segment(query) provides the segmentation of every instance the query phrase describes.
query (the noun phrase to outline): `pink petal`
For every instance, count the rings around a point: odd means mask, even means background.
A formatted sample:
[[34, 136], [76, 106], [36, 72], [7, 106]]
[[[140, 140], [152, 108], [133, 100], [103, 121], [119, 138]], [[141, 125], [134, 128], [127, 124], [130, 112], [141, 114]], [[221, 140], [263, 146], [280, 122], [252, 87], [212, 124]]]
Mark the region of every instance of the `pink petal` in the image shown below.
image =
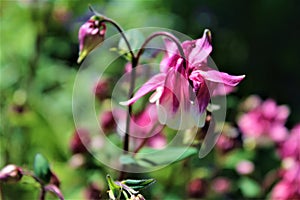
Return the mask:
[[182, 45], [185, 51], [186, 56], [188, 61], [190, 65], [197, 65], [202, 62], [206, 60], [207, 56], [208, 57], [212, 50], [211, 41], [211, 36], [210, 31], [206, 29], [203, 34], [202, 38], [198, 39], [199, 40], [187, 41], [183, 42]]
[[120, 102], [121, 105], [126, 105], [126, 106], [130, 105], [134, 103], [140, 98], [146, 94], [154, 90], [158, 87], [162, 86], [164, 83], [164, 82], [166, 75], [162, 73], [161, 73], [159, 74], [158, 74], [149, 79], [136, 93], [133, 98], [129, 99], [129, 100], [124, 102]]
[[198, 76], [199, 73], [205, 80], [206, 80], [219, 83], [222, 83], [229, 86], [235, 86], [241, 81], [245, 78], [245, 75], [235, 76], [233, 76], [223, 72], [221, 72], [214, 70], [211, 69], [211, 70], [204, 71], [200, 70], [196, 70], [189, 76], [191, 77]]

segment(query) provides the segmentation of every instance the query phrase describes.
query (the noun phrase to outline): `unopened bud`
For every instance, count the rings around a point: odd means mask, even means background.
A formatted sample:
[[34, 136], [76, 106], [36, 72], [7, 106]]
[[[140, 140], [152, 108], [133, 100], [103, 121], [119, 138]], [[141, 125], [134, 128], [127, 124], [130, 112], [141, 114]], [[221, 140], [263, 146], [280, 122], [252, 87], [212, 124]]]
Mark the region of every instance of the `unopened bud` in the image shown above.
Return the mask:
[[84, 58], [95, 48], [104, 41], [104, 37], [106, 32], [106, 28], [105, 24], [101, 22], [102, 18], [97, 16], [93, 16], [85, 23], [80, 27], [79, 33], [78, 37], [80, 45], [79, 50], [79, 57], [77, 61], [79, 63], [81, 63]]
[[86, 144], [87, 145], [91, 144], [90, 143], [90, 139], [89, 132], [87, 130], [80, 128], [75, 131], [70, 143], [70, 148], [73, 154], [79, 153], [83, 153], [87, 152]]
[[132, 195], [130, 198], [130, 200], [145, 200], [145, 198], [140, 194], [136, 195], [138, 196]]
[[17, 182], [21, 180], [22, 176], [23, 176], [21, 168], [17, 167], [16, 165], [10, 164], [6, 166], [0, 171], [0, 181], [11, 183]]
[[116, 126], [116, 122], [115, 122], [113, 113], [110, 111], [106, 111], [102, 113], [100, 117], [100, 122], [101, 128], [104, 133], [107, 133], [113, 130]]
[[110, 92], [109, 81], [105, 79], [98, 81], [94, 88], [94, 93], [97, 99], [101, 102], [106, 99], [110, 97]]

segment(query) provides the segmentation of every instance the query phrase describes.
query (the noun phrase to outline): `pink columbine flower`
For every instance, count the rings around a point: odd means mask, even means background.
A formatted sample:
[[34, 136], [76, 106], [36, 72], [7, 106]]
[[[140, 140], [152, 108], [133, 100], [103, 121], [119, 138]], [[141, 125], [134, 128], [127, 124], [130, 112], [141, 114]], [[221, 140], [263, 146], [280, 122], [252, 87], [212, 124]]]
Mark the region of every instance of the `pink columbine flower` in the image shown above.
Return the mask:
[[195, 40], [182, 42], [182, 46], [186, 59], [186, 68], [184, 64], [185, 60], [180, 57], [177, 47], [174, 43], [168, 40], [165, 41], [166, 53], [161, 63], [161, 72], [148, 80], [136, 93], [134, 97], [127, 101], [120, 104], [125, 105], [130, 105], [146, 94], [152, 91], [156, 91], [150, 98], [151, 103], [156, 103], [158, 111], [158, 115], [160, 123], [165, 124], [174, 129], [182, 130], [194, 127], [194, 126], [201, 127], [204, 125], [206, 113], [206, 108], [210, 101], [212, 95], [224, 94], [231, 91], [233, 87], [237, 85], [245, 76], [232, 76], [226, 73], [220, 72], [209, 67], [208, 66], [207, 59], [212, 50], [211, 41], [211, 36], [210, 31], [205, 30], [202, 38]]
[[104, 41], [104, 37], [106, 32], [106, 28], [105, 24], [100, 22], [101, 21], [101, 17], [97, 16], [92, 16], [89, 20], [80, 27], [78, 37], [80, 45], [79, 46], [79, 57], [77, 61], [79, 63], [87, 56], [89, 52], [90, 52], [100, 44]]
[[268, 99], [267, 101], [261, 102], [255, 107], [248, 112], [244, 114], [240, 117], [238, 121], [238, 125], [242, 133], [245, 138], [250, 138], [255, 139], [255, 141], [259, 143], [268, 140], [270, 141], [281, 142], [285, 139], [288, 133], [287, 129], [284, 125], [289, 114], [289, 110], [287, 106], [284, 105], [278, 106], [274, 100]]

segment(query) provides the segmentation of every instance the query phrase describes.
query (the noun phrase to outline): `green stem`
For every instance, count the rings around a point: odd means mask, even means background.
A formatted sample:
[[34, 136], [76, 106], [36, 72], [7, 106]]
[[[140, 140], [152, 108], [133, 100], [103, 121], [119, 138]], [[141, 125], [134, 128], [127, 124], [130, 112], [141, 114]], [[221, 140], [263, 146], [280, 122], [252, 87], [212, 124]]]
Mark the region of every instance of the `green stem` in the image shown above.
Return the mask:
[[[133, 94], [135, 86], [135, 77], [136, 77], [135, 73], [135, 69], [137, 65], [138, 61], [135, 56], [133, 52], [129, 42], [122, 28], [113, 20], [102, 15], [100, 16], [104, 19], [99, 22], [107, 22], [113, 25], [118, 31], [121, 35], [121, 36], [124, 40], [128, 48], [129, 52], [131, 56], [132, 72], [131, 74], [130, 85], [128, 96], [129, 100], [133, 95]], [[130, 123], [130, 119], [132, 112], [132, 107], [130, 104], [128, 107], [128, 111], [126, 119], [126, 129], [124, 138], [123, 147], [124, 154], [127, 154], [129, 150], [129, 139]]]

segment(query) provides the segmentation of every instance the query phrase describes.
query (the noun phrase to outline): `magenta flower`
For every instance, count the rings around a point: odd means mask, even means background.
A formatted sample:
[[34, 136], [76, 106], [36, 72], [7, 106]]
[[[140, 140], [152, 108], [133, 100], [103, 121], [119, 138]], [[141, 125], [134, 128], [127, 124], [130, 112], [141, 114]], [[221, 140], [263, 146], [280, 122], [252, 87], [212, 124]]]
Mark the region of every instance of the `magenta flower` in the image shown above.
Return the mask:
[[291, 158], [289, 165], [285, 166], [285, 169], [282, 170], [281, 177], [281, 181], [273, 188], [271, 196], [272, 196], [272, 199], [288, 200], [293, 199], [300, 199], [300, 186], [299, 188], [300, 182], [300, 164], [299, 160], [292, 160]]
[[287, 106], [282, 105], [278, 106], [274, 100], [270, 99], [265, 101], [258, 103], [256, 107], [253, 108], [248, 112], [244, 114], [240, 117], [238, 121], [238, 125], [245, 139], [250, 138], [254, 139], [257, 143], [263, 143], [267, 141], [272, 141], [279, 142], [283, 141], [286, 137], [288, 133], [287, 129], [284, 125], [289, 114], [289, 110]]
[[279, 150], [280, 154], [282, 158], [289, 158], [287, 157], [294, 158], [300, 160], [300, 124], [298, 124], [292, 129], [290, 134], [286, 140], [284, 142]]
[[[245, 76], [232, 76], [226, 73], [220, 72], [209, 67], [208, 68], [207, 59], [212, 50], [211, 41], [211, 36], [209, 31], [205, 30], [203, 37], [197, 40], [183, 42], [182, 47], [187, 61], [185, 66], [184, 64], [185, 60], [179, 56], [178, 50], [175, 44], [168, 40], [165, 41], [166, 49], [166, 53], [161, 63], [161, 72], [148, 80], [136, 93], [134, 97], [127, 101], [120, 104], [125, 105], [130, 105], [149, 92], [156, 90], [156, 91], [150, 98], [150, 102], [152, 103], [156, 102], [158, 113], [160, 123], [165, 124], [172, 128], [180, 130], [187, 129], [196, 126], [201, 127], [204, 125], [206, 113], [206, 108], [210, 102], [211, 96], [225, 93], [230, 91], [232, 87], [236, 86]], [[223, 87], [223, 91], [219, 89]]]
[[300, 199], [300, 194], [298, 191], [298, 186], [291, 182], [289, 182], [285, 180], [282, 180], [276, 184], [273, 189], [271, 193], [271, 200], [292, 200]]
[[104, 23], [100, 23], [101, 19], [101, 18], [97, 16], [93, 16], [85, 23], [80, 27], [78, 37], [80, 45], [79, 46], [79, 57], [77, 61], [79, 63], [87, 56], [89, 52], [90, 52], [100, 44], [104, 41], [104, 37], [106, 32], [106, 27]]

